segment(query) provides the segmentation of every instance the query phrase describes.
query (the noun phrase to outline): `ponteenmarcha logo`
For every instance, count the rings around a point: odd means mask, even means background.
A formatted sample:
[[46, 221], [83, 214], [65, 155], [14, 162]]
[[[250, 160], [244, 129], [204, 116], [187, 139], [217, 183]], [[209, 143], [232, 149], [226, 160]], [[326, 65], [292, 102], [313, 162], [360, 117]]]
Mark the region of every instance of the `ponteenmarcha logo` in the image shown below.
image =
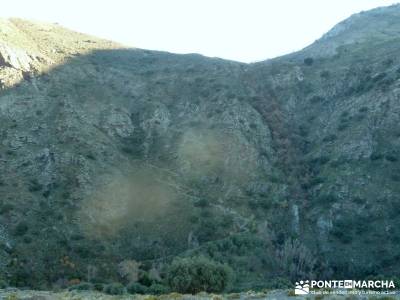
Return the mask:
[[310, 293], [310, 289], [394, 289], [395, 287], [393, 280], [332, 280], [326, 281], [320, 280], [308, 280], [304, 281], [302, 280], [295, 283], [295, 295], [305, 295]]
[[308, 280], [304, 281], [300, 280], [302, 281], [296, 282], [295, 289], [295, 294], [298, 295], [304, 295], [309, 294], [309, 282]]

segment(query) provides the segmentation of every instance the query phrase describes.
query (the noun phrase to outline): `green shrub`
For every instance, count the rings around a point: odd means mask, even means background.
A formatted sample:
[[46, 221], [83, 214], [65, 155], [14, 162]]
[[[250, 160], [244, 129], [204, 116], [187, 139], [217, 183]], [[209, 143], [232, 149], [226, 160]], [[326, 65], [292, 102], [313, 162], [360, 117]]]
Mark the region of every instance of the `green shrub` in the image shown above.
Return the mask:
[[337, 201], [337, 197], [336, 199], [335, 195], [331, 194], [322, 194], [324, 195], [320, 195], [317, 199], [319, 203], [324, 204], [331, 204], [336, 202]]
[[304, 63], [305, 65], [310, 66], [312, 65], [314, 61], [313, 59], [314, 58], [308, 57], [304, 59]]
[[306, 96], [313, 92], [313, 87], [311, 83], [303, 80], [304, 81], [299, 81], [297, 84], [297, 86], [300, 92]]
[[310, 102], [314, 104], [323, 102], [324, 100], [324, 98], [320, 96], [316, 95], [312, 97], [309, 100]]
[[96, 158], [94, 154], [90, 152], [86, 154], [86, 158], [87, 158], [91, 160], [96, 160]]
[[308, 185], [311, 187], [325, 182], [325, 179], [322, 177], [315, 177], [310, 180]]
[[251, 198], [248, 202], [249, 207], [254, 210], [258, 208], [258, 203], [257, 199]]
[[340, 230], [336, 228], [334, 228], [331, 232], [332, 235], [339, 239], [342, 243], [347, 244], [351, 242], [352, 240], [352, 235], [347, 232], [343, 230]]
[[293, 284], [288, 278], [282, 277], [278, 277], [276, 278], [272, 278], [266, 282], [266, 288], [271, 289], [285, 289], [292, 288]]
[[320, 73], [320, 77], [326, 79], [330, 77], [330, 72], [326, 70], [325, 70]]
[[387, 59], [385, 59], [382, 63], [383, 66], [388, 67], [392, 65], [394, 61], [392, 60], [394, 59], [389, 58]]
[[[224, 227], [225, 228], [232, 226], [234, 224], [234, 220], [232, 216], [230, 215], [224, 215], [223, 217], [222, 215], [220, 222], [220, 226]], [[265, 203], [261, 203], [262, 206], [266, 205]]]
[[104, 287], [105, 286], [101, 283], [94, 283], [93, 286], [94, 290], [99, 291], [103, 291]]
[[7, 203], [3, 204], [0, 208], [0, 214], [5, 214], [9, 212], [14, 209], [14, 206], [13, 205], [9, 203]]
[[173, 261], [167, 272], [167, 282], [172, 290], [183, 293], [190, 293], [194, 294], [202, 291], [207, 292], [223, 292], [231, 282], [233, 272], [229, 267], [213, 261], [202, 256], [198, 257], [186, 258], [178, 258]]
[[276, 256], [276, 261], [280, 271], [283, 276], [292, 280], [293, 281], [298, 279], [296, 278], [308, 278], [312, 277], [315, 272], [317, 265], [317, 260], [315, 254], [308, 249], [303, 243], [296, 239], [289, 238], [285, 240], [285, 241], [280, 248], [278, 248]]
[[0, 280], [0, 289], [4, 289], [8, 287], [9, 285], [5, 280], [1, 279]]
[[29, 228], [27, 223], [23, 221], [22, 221], [15, 227], [14, 231], [14, 235], [17, 236], [22, 236], [26, 234]]
[[340, 124], [339, 125], [337, 128], [338, 131], [343, 131], [348, 128], [349, 124], [345, 122]]
[[125, 146], [121, 148], [122, 151], [127, 154], [134, 154], [135, 150], [130, 147]]
[[342, 165], [346, 163], [346, 160], [342, 159], [338, 158], [340, 159], [335, 160], [330, 163], [330, 166], [333, 168], [337, 168]]
[[119, 295], [123, 294], [125, 290], [124, 286], [120, 283], [111, 283], [106, 285], [105, 285], [103, 290], [104, 292], [104, 293], [112, 295]]
[[331, 142], [336, 140], [337, 138], [338, 137], [334, 134], [331, 134], [323, 138], [323, 142]]
[[378, 160], [383, 158], [383, 155], [379, 153], [375, 152], [370, 155], [370, 159], [373, 161]]
[[34, 179], [30, 181], [29, 188], [28, 188], [30, 192], [34, 192], [39, 191], [43, 188], [43, 185], [39, 183], [36, 179]]
[[169, 292], [169, 288], [161, 284], [153, 284], [148, 288], [148, 292], [149, 294], [158, 295], [167, 294]]
[[365, 114], [363, 113], [357, 113], [359, 114], [355, 115], [355, 119], [356, 121], [360, 121], [364, 119], [365, 119]]
[[209, 206], [209, 201], [207, 199], [203, 198], [199, 200], [194, 203], [194, 206], [197, 207], [205, 207]]
[[323, 156], [312, 158], [314, 159], [310, 159], [309, 162], [310, 169], [314, 171], [314, 172], [318, 172], [322, 166], [323, 166], [329, 162], [330, 161], [330, 157], [326, 155], [321, 155]]
[[352, 219], [353, 218], [346, 217], [348, 218], [342, 218], [338, 220], [334, 221], [333, 227], [331, 231], [331, 234], [342, 242], [342, 243], [347, 244], [351, 242], [352, 240], [352, 234], [350, 230], [352, 228], [353, 228], [354, 223]]
[[387, 154], [386, 156], [385, 154], [385, 159], [391, 162], [395, 162], [399, 160], [398, 159], [396, 155], [392, 154]]
[[12, 150], [8, 150], [7, 149], [6, 154], [11, 156], [15, 154], [16, 153]]
[[304, 125], [300, 125], [299, 128], [299, 135], [303, 136], [301, 137], [306, 137], [309, 133], [309, 129], [306, 125], [302, 124]]
[[366, 201], [366, 199], [359, 196], [355, 196], [353, 199], [353, 202], [360, 205], [365, 203]]
[[93, 285], [91, 283], [83, 282], [82, 283], [76, 284], [69, 287], [68, 290], [91, 290], [93, 289]]
[[128, 285], [127, 288], [128, 293], [133, 294], [144, 294], [148, 293], [148, 288], [145, 286], [137, 282], [133, 282]]
[[30, 244], [32, 241], [32, 237], [28, 236], [24, 236], [23, 241], [25, 242], [23, 243]]
[[397, 173], [393, 174], [390, 176], [393, 181], [400, 182], [400, 173]]
[[340, 118], [343, 120], [349, 117], [350, 113], [347, 111], [345, 111], [341, 113]]
[[360, 108], [359, 111], [361, 113], [366, 113], [368, 111], [368, 107], [364, 106]]
[[138, 282], [143, 285], [147, 287], [148, 287], [153, 284], [153, 279], [149, 276], [148, 272], [141, 272], [141, 274], [140, 274]]

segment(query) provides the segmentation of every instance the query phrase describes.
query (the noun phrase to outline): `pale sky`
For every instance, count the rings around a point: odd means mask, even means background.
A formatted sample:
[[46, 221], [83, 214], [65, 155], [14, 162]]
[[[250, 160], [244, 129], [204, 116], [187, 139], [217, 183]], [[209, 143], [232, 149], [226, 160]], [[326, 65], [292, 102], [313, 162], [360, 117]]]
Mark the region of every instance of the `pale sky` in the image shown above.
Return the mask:
[[313, 42], [337, 23], [354, 13], [380, 6], [385, 6], [400, 2], [393, 0], [194, 0], [36, 0], [0, 0], [0, 17], [16, 17], [57, 23], [74, 30], [119, 42], [126, 45], [146, 49], [167, 51], [177, 53], [195, 53], [246, 62], [258, 61], [278, 56], [299, 50]]

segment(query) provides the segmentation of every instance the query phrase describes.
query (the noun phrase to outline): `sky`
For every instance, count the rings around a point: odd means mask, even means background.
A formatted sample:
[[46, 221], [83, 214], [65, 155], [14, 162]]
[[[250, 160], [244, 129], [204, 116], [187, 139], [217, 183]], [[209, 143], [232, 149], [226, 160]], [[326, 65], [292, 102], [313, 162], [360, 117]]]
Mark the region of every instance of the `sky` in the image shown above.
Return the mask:
[[130, 46], [146, 49], [167, 51], [177, 53], [198, 53], [208, 56], [228, 59], [245, 62], [252, 62], [280, 56], [303, 48], [317, 39], [336, 24], [354, 13], [380, 6], [385, 6], [400, 2], [393, 0], [194, 0], [36, 0], [0, 0], [0, 17], [17, 17], [60, 24], [73, 30], [112, 40]]

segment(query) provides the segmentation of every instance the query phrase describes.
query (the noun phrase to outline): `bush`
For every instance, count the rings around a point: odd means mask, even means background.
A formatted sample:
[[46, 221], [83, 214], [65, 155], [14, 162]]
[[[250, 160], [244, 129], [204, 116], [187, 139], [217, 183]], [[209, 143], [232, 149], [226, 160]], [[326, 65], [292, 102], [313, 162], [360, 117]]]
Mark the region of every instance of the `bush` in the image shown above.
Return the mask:
[[325, 142], [332, 142], [336, 140], [337, 138], [338, 137], [334, 134], [331, 134], [329, 135], [325, 137], [324, 137], [322, 141]]
[[213, 261], [202, 256], [198, 257], [188, 258], [178, 258], [173, 261], [167, 272], [167, 282], [172, 290], [183, 293], [190, 293], [194, 294], [202, 291], [207, 292], [221, 292], [225, 290], [232, 280], [232, 270], [227, 266]]
[[7, 203], [3, 204], [0, 208], [0, 214], [5, 214], [9, 212], [14, 209], [14, 206], [13, 205], [9, 203]]
[[325, 179], [322, 177], [316, 177], [312, 178], [309, 182], [309, 185], [310, 187], [318, 185], [325, 182]]
[[316, 95], [312, 97], [309, 100], [310, 102], [314, 104], [323, 102], [324, 100], [324, 98], [320, 96]]
[[15, 227], [14, 234], [16, 236], [22, 236], [26, 234], [29, 228], [27, 223], [23, 221], [22, 221]]
[[347, 244], [351, 242], [352, 240], [352, 234], [350, 230], [354, 226], [354, 222], [352, 218], [346, 217], [348, 218], [342, 218], [335, 221], [333, 225], [333, 229], [331, 230], [331, 234], [342, 242], [342, 243]]
[[330, 72], [326, 70], [325, 70], [320, 73], [320, 77], [326, 79], [330, 77]]
[[375, 152], [370, 155], [370, 159], [373, 161], [378, 160], [383, 158], [383, 155], [379, 153]]
[[32, 179], [30, 182], [28, 190], [31, 192], [35, 192], [40, 191], [43, 187], [43, 185], [38, 182], [37, 179]]
[[309, 132], [309, 128], [305, 125], [300, 125], [299, 128], [299, 135], [303, 137], [304, 137], [308, 136]]
[[305, 65], [310, 66], [312, 65], [314, 61], [313, 59], [314, 58], [308, 57], [304, 59], [304, 63]]
[[91, 290], [93, 289], [93, 285], [91, 283], [83, 282], [82, 283], [76, 284], [69, 287], [68, 290]]
[[194, 203], [194, 206], [197, 207], [205, 207], [209, 206], [209, 201], [206, 199], [203, 198], [199, 200]]
[[94, 283], [93, 286], [94, 290], [99, 291], [103, 291], [104, 287], [102, 283]]
[[325, 195], [320, 195], [317, 199], [320, 204], [331, 204], [336, 202], [337, 200], [337, 198], [332, 194], [323, 194]]
[[395, 162], [399, 160], [398, 159], [396, 155], [392, 154], [387, 154], [386, 156], [385, 154], [385, 159], [391, 162]]
[[345, 123], [340, 123], [338, 127], [337, 128], [338, 131], [343, 131], [348, 128], [349, 124], [348, 126], [348, 123], [344, 122]]
[[292, 288], [293, 284], [288, 278], [282, 277], [276, 277], [278, 278], [273, 278], [269, 279], [266, 283], [266, 288], [271, 289], [287, 289]]
[[394, 173], [396, 174], [392, 174], [391, 177], [392, 180], [398, 182], [400, 182], [400, 174], [398, 173]]
[[315, 272], [317, 265], [317, 261], [314, 254], [303, 244], [298, 240], [289, 239], [284, 242], [281, 248], [277, 250], [277, 261], [279, 268], [284, 276], [294, 281], [298, 278], [312, 278]]
[[146, 294], [148, 292], [148, 288], [140, 283], [134, 282], [127, 286], [127, 289], [128, 293], [133, 294]]
[[340, 240], [342, 243], [347, 244], [351, 242], [352, 241], [352, 237], [351, 234], [344, 230], [339, 229], [337, 228], [333, 228], [335, 229], [331, 230], [331, 234]]
[[322, 156], [313, 158], [309, 160], [309, 164], [310, 170], [311, 170], [315, 173], [319, 172], [322, 166], [323, 166], [329, 162], [330, 160], [329, 156], [323, 155]]
[[388, 67], [392, 65], [394, 61], [392, 60], [394, 59], [389, 58], [387, 59], [385, 59], [382, 63], [383, 66]]
[[169, 288], [161, 284], [153, 284], [148, 288], [148, 292], [149, 294], [158, 295], [167, 294], [169, 292]]
[[148, 287], [153, 284], [153, 279], [151, 278], [150, 277], [148, 273], [146, 272], [141, 272], [141, 273], [138, 280], [139, 283], [147, 287]]
[[5, 280], [1, 279], [0, 280], [0, 289], [4, 289], [8, 287], [9, 285]]
[[119, 295], [123, 294], [125, 289], [123, 285], [120, 283], [112, 283], [104, 286], [104, 293], [112, 295]]
[[353, 199], [353, 202], [359, 205], [361, 205], [365, 203], [366, 201], [366, 199], [359, 196], [355, 196]]

